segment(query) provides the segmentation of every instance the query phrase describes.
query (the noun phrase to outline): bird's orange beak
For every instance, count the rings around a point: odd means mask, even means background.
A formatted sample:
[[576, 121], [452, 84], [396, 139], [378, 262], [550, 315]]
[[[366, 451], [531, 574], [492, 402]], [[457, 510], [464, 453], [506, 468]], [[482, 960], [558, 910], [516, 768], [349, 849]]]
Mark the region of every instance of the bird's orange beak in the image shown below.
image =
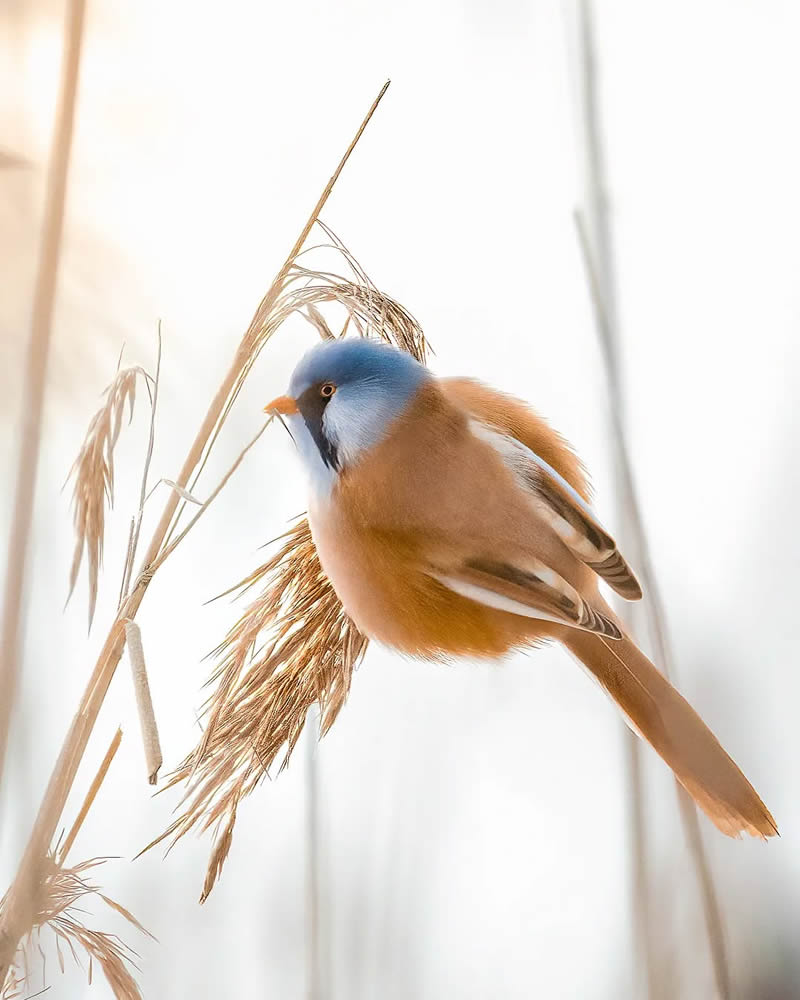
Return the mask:
[[275, 412], [286, 415], [295, 414], [299, 412], [295, 398], [284, 395], [276, 398], [272, 401], [264, 408], [264, 412]]

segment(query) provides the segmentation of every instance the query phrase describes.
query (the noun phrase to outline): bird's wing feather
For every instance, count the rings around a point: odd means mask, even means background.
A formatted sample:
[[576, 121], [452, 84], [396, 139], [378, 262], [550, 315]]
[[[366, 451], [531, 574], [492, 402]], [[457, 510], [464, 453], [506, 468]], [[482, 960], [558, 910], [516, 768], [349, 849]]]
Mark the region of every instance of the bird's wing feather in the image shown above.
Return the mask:
[[515, 437], [503, 433], [481, 421], [471, 420], [470, 425], [473, 434], [493, 446], [524, 489], [530, 492], [540, 503], [540, 513], [563, 542], [582, 562], [593, 570], [621, 596], [629, 600], [639, 600], [642, 596], [641, 587], [610, 534], [605, 530], [590, 507], [570, 484], [551, 466]]
[[621, 639], [621, 633], [616, 624], [585, 601], [569, 583], [542, 563], [535, 563], [524, 568], [507, 562], [475, 557], [442, 570], [432, 565], [428, 573], [454, 592], [490, 607], [526, 617], [555, 622], [606, 636], [613, 639]]

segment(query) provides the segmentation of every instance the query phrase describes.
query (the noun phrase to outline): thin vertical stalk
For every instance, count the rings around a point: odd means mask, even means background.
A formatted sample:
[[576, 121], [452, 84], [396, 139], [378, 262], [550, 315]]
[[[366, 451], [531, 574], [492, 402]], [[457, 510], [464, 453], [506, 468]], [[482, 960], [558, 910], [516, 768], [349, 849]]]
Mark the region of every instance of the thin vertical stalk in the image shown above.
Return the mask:
[[85, 0], [70, 0], [66, 13], [61, 84], [47, 182], [44, 216], [24, 376], [15, 495], [8, 549], [0, 641], [0, 778], [3, 773], [12, 706], [15, 698], [20, 656], [28, 556], [40, 446], [45, 383], [60, 259], [69, 166], [71, 155], [85, 13]]
[[[666, 624], [666, 616], [636, 492], [625, 427], [625, 402], [621, 364], [613, 245], [608, 209], [605, 156], [597, 94], [595, 45], [589, 0], [579, 0], [579, 67], [581, 90], [581, 123], [586, 159], [586, 213], [575, 216], [605, 364], [608, 385], [616, 468], [621, 501], [621, 523], [632, 562], [638, 567], [644, 585], [646, 618], [655, 660], [667, 677], [674, 674], [674, 662]], [[722, 928], [722, 921], [712, 874], [702, 838], [697, 812], [686, 791], [676, 782], [680, 814], [700, 890], [717, 993], [721, 1000], [730, 1000], [730, 978]], [[646, 851], [638, 739], [629, 733], [631, 782], [634, 795], [634, 840], [635, 908], [646, 924], [644, 929], [650, 998], [663, 995], [655, 951], [656, 931], [650, 899]]]
[[306, 944], [307, 962], [307, 1000], [323, 1000], [326, 992], [324, 982], [322, 952], [323, 945], [322, 930], [320, 832], [319, 773], [318, 757], [319, 741], [319, 721], [318, 710], [312, 706], [307, 713], [305, 741], [305, 776], [306, 798], [305, 836], [306, 850], [307, 938]]
[[[140, 571], [112, 624], [68, 732], [51, 776], [17, 873], [7, 896], [6, 906], [0, 918], [0, 983], [3, 983], [19, 941], [30, 924], [30, 907], [42, 863], [53, 837], [84, 752], [104, 699], [121, 657], [125, 638], [124, 623], [136, 615], [152, 578], [155, 564], [173, 520], [179, 500], [178, 492], [170, 489], [162, 514], [146, 551]], [[186, 457], [177, 480], [178, 486], [184, 488], [199, 463], [243, 371], [247, 369], [252, 344], [263, 320], [278, 298], [293, 261], [315, 223], [347, 161], [389, 86], [388, 80], [375, 99], [321, 195], [290, 252], [259, 306], [237, 349], [232, 362], [209, 406]]]
[[[626, 489], [626, 455], [618, 433], [624, 425], [625, 397], [620, 372], [616, 284], [612, 235], [609, 220], [606, 167], [599, 109], [597, 105], [596, 62], [591, 11], [587, 0], [579, 0], [579, 47], [581, 124], [583, 141], [585, 198], [586, 242], [592, 251], [592, 259], [607, 321], [600, 334], [614, 428], [613, 439], [617, 444], [613, 452], [615, 479], [619, 488], [619, 541], [621, 548], [635, 560]], [[639, 738], [625, 726], [623, 735], [630, 801], [629, 805], [632, 881], [632, 900], [633, 922], [638, 954], [642, 957], [649, 1000], [661, 1000], [656, 921], [650, 887], [652, 883], [647, 843], [646, 812], [642, 771], [642, 748]], [[624, 618], [629, 616], [629, 608], [617, 608]]]

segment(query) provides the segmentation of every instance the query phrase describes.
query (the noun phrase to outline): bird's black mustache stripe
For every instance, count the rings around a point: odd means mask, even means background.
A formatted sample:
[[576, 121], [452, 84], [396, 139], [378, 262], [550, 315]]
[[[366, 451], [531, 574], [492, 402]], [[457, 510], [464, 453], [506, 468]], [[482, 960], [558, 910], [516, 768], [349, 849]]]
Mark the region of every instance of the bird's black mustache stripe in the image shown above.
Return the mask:
[[340, 467], [337, 450], [335, 446], [324, 433], [323, 424], [324, 411], [331, 397], [323, 396], [320, 391], [320, 385], [313, 385], [304, 391], [296, 400], [298, 408], [326, 466], [338, 472]]

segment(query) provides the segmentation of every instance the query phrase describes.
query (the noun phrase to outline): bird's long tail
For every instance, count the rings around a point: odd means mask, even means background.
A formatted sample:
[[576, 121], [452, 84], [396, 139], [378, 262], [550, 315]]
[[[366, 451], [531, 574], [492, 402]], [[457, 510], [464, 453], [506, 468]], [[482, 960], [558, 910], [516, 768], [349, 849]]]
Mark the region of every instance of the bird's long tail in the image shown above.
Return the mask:
[[744, 832], [765, 838], [778, 834], [775, 821], [755, 790], [697, 713], [628, 637], [615, 641], [589, 632], [570, 629], [560, 640], [585, 666], [618, 705], [633, 727], [656, 751], [670, 767], [697, 804], [721, 831], [730, 836], [737, 836]]

